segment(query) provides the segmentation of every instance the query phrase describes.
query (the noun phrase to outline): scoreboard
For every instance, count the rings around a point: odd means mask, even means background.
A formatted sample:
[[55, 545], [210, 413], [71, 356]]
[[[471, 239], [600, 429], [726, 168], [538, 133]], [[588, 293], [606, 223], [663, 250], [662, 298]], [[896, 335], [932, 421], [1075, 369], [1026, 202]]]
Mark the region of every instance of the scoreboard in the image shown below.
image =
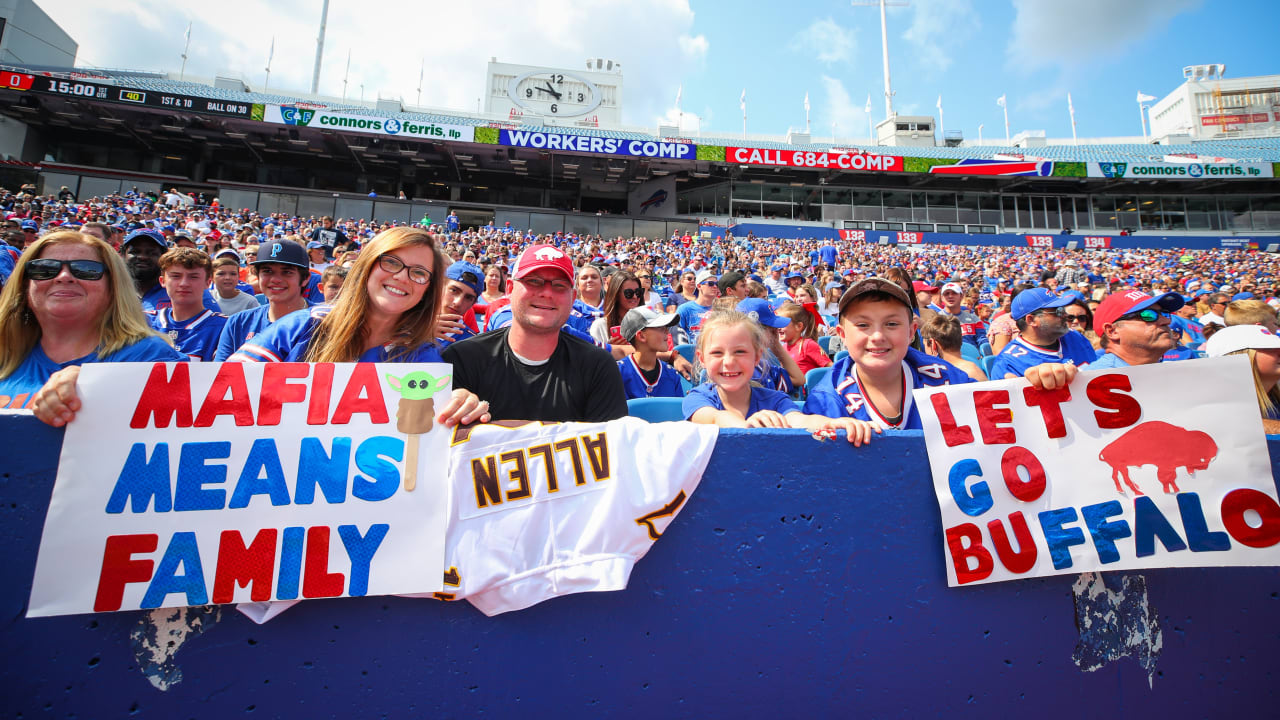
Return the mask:
[[[114, 85], [108, 85], [86, 81], [33, 75], [19, 72], [6, 71], [0, 74], [0, 89], [20, 90], [49, 95], [131, 105], [135, 105], [186, 112], [236, 117], [251, 119], [255, 116], [253, 103], [219, 100], [174, 93], [140, 89]], [[260, 108], [256, 116], [260, 118], [262, 114]]]

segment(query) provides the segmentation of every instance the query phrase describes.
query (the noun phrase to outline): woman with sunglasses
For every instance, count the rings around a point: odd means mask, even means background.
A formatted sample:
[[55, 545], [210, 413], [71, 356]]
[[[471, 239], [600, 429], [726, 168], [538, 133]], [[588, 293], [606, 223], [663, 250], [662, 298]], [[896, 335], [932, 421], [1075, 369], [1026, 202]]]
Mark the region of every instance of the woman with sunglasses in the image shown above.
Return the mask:
[[[435, 337], [435, 325], [440, 313], [443, 282], [446, 260], [429, 232], [413, 226], [388, 229], [371, 240], [360, 253], [334, 303], [306, 309], [287, 315], [244, 343], [228, 361], [253, 362], [443, 362]], [[436, 419], [445, 425], [488, 421], [488, 405], [466, 390], [454, 389], [452, 400], [441, 411]]]
[[0, 407], [30, 409], [47, 424], [60, 427], [71, 420], [80, 406], [74, 388], [81, 364], [97, 362], [166, 362], [187, 360], [150, 327], [138, 301], [131, 278], [120, 256], [100, 239], [72, 231], [59, 231], [38, 239], [19, 259], [12, 276], [0, 296]]
[[1068, 329], [1078, 331], [1089, 340], [1095, 350], [1101, 349], [1101, 341], [1093, 329], [1093, 314], [1084, 300], [1077, 299], [1064, 307], [1064, 320]]
[[644, 297], [644, 291], [636, 275], [628, 271], [620, 270], [610, 275], [603, 301], [603, 313], [590, 325], [590, 335], [599, 343], [624, 344], [620, 333], [621, 318], [629, 311], [641, 305]]

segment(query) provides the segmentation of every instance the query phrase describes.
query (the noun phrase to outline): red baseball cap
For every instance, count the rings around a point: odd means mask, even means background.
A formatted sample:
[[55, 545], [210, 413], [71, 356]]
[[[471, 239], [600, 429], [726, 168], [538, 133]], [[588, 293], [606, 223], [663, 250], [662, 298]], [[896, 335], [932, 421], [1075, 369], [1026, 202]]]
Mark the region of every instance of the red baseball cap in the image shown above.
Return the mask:
[[913, 281], [913, 289], [917, 292], [936, 292], [940, 289], [936, 286], [932, 286], [920, 280]]
[[564, 274], [566, 278], [573, 281], [575, 274], [572, 262], [566, 254], [554, 246], [547, 244], [535, 244], [524, 250], [518, 258], [513, 268], [512, 275], [513, 279], [520, 279], [539, 269], [548, 268], [557, 270]]
[[1155, 306], [1162, 312], [1171, 313], [1182, 307], [1185, 303], [1181, 295], [1172, 292], [1159, 295], [1154, 297], [1139, 290], [1121, 291], [1108, 295], [1094, 312], [1094, 332], [1102, 334], [1106, 326], [1115, 323], [1117, 319], [1129, 313], [1136, 312]]

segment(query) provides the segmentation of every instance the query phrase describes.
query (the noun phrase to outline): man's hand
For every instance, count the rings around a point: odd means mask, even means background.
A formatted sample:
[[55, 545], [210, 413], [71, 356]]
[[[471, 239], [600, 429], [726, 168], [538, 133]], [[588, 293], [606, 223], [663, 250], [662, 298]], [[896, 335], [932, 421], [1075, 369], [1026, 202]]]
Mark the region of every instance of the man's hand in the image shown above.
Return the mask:
[[484, 423], [491, 421], [488, 401], [482, 401], [473, 393], [460, 387], [453, 390], [450, 400], [441, 410], [436, 417], [437, 422], [448, 427], [460, 424], [465, 425], [479, 422]]

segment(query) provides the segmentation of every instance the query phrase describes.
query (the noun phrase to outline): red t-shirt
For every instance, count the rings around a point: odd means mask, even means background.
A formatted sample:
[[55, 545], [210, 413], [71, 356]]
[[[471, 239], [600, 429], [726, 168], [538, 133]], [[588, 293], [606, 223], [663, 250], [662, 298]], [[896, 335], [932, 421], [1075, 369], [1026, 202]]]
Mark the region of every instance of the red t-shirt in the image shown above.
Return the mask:
[[802, 373], [806, 373], [810, 370], [821, 367], [826, 367], [832, 363], [831, 359], [824, 353], [816, 341], [807, 338], [803, 338], [797, 343], [785, 346], [787, 351], [797, 363]]

